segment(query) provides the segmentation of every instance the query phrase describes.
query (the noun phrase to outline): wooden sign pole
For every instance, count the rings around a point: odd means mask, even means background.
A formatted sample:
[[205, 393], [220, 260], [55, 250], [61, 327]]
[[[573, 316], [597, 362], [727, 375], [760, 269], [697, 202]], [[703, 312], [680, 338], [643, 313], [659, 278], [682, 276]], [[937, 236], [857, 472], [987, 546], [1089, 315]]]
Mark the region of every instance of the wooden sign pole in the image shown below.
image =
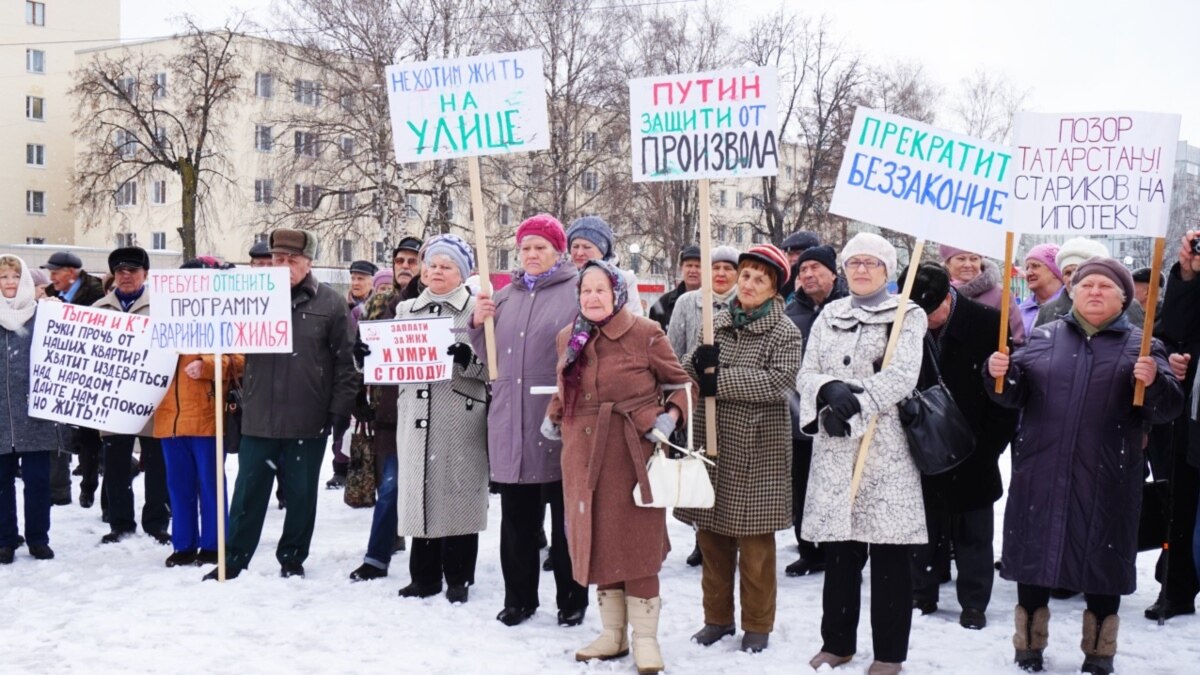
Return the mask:
[[[882, 368], [888, 367], [894, 355], [901, 332], [918, 267], [923, 253], [924, 239], [918, 239], [915, 243], [900, 296], [895, 317], [886, 347], [882, 363]], [[869, 449], [878, 421], [878, 417], [873, 417], [870, 421], [861, 442], [854, 467], [850, 492], [850, 500], [852, 506], [859, 488], [869, 453]]]
[[[1160, 289], [1159, 285], [1165, 246], [1165, 238], [1157, 236], [1154, 240], [1153, 256], [1151, 263], [1152, 268], [1145, 311], [1142, 337], [1140, 346], [1139, 357], [1144, 357], [1150, 355], [1150, 350], [1157, 310], [1157, 303]], [[1140, 408], [1144, 403], [1145, 386], [1142, 382], [1138, 381], [1135, 386], [1133, 405]]]
[[224, 408], [223, 355], [214, 353], [214, 392], [216, 433], [215, 431], [216, 451], [216, 504], [218, 560], [218, 581], [224, 582], [226, 578], [225, 476], [224, 465]]
[[[708, 179], [698, 179], [698, 190], [699, 241], [701, 254], [702, 300], [702, 343], [706, 345], [714, 344], [713, 290], [711, 256], [711, 239], [710, 184]], [[718, 452], [716, 409], [716, 397], [704, 397], [706, 428], [706, 455], [716, 456]]]
[[[1000, 328], [998, 344], [998, 352], [1005, 354], [1009, 353], [1008, 344], [1011, 295], [1011, 276], [1010, 269], [1014, 251], [1014, 233], [1010, 231], [1005, 234], [1005, 255], [1001, 268], [1001, 279]], [[1004, 377], [995, 379], [994, 390], [996, 394], [1002, 394], [1004, 386]]]
[[[481, 177], [478, 156], [467, 157], [475, 236], [477, 270], [479, 275], [481, 294], [491, 296], [493, 291], [490, 279], [490, 263], [484, 212]], [[497, 380], [498, 372], [494, 317], [488, 317], [484, 326], [486, 349], [486, 358], [489, 380]]]

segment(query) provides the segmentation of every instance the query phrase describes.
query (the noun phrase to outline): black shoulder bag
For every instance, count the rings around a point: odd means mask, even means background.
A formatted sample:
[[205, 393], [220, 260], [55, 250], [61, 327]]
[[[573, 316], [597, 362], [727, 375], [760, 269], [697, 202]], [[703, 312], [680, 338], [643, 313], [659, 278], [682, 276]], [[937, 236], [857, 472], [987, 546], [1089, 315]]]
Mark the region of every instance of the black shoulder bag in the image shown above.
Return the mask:
[[917, 389], [911, 396], [898, 403], [899, 418], [904, 429], [910, 452], [918, 469], [923, 475], [932, 476], [950, 471], [967, 459], [975, 450], [975, 437], [973, 432], [943, 381], [936, 359], [929, 349], [923, 349], [924, 354], [930, 361], [938, 382], [924, 390]]

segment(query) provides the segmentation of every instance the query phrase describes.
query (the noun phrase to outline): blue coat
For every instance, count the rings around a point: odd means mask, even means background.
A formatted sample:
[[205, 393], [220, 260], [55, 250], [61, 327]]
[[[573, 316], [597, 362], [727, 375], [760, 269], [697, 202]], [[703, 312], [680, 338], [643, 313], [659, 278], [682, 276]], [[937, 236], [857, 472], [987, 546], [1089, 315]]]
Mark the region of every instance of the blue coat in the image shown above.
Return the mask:
[[1162, 344], [1155, 339], [1151, 354], [1158, 365], [1158, 376], [1146, 390], [1144, 407], [1132, 406], [1135, 379], [1131, 376], [1143, 333], [1122, 316], [1089, 339], [1071, 314], [1064, 319], [1033, 329], [1024, 348], [1013, 354], [1003, 394], [995, 395], [992, 380], [984, 369], [985, 388], [999, 404], [1020, 410], [1022, 417], [1013, 446], [1012, 473], [1004, 521], [1002, 577], [1016, 582], [1088, 593], [1115, 595], [1132, 593], [1136, 587], [1135, 563], [1144, 466], [1143, 442], [1147, 425], [1167, 422], [1182, 412], [1182, 389], [1170, 372]]
[[27, 413], [30, 382], [30, 353], [35, 316], [25, 324], [26, 335], [22, 336], [0, 327], [0, 349], [4, 349], [0, 361], [0, 455], [16, 452], [28, 452], [56, 450], [60, 447], [57, 426], [54, 422], [29, 417]]

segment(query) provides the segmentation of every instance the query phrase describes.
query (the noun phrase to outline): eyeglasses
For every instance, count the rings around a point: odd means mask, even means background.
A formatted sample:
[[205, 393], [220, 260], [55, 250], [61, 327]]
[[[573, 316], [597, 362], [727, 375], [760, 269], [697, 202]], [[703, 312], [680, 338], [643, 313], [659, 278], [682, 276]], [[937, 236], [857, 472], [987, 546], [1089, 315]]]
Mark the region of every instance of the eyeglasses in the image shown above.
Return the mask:
[[872, 271], [884, 265], [878, 259], [871, 258], [861, 259], [860, 257], [844, 261], [843, 266], [848, 272], [856, 268], [870, 270]]

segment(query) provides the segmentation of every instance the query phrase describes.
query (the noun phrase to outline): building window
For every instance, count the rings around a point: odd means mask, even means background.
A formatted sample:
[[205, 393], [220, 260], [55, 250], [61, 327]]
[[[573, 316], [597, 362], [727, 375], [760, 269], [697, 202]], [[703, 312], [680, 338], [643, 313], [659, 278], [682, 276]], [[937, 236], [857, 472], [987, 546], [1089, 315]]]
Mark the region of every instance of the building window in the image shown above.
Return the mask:
[[117, 248], [137, 246], [136, 233], [118, 233], [115, 237], [115, 244]]
[[785, 169], [785, 173], [787, 180], [792, 180], [794, 175], [793, 168], [794, 167], [788, 166]]
[[594, 151], [595, 149], [597, 136], [596, 132], [590, 131], [586, 131], [583, 135], [582, 149], [586, 151]]
[[255, 192], [255, 203], [265, 205], [273, 204], [274, 196], [274, 183], [272, 179], [256, 179], [254, 184]]
[[350, 136], [341, 136], [338, 141], [339, 155], [341, 159], [349, 159], [353, 157], [355, 153], [355, 139]]
[[132, 77], [128, 76], [126, 77], [118, 78], [116, 82], [116, 86], [119, 92], [124, 94], [130, 101], [136, 101], [137, 86], [136, 79]]
[[41, 144], [26, 144], [26, 163], [30, 166], [45, 166], [45, 146]]
[[137, 183], [131, 180], [121, 184], [118, 188], [115, 195], [116, 205], [119, 207], [128, 207], [137, 205]]
[[27, 0], [25, 4], [25, 22], [30, 25], [45, 26], [45, 2], [36, 2]]
[[272, 127], [267, 125], [255, 125], [255, 149], [261, 152], [270, 152], [273, 148], [273, 139]]
[[26, 210], [28, 214], [45, 215], [45, 192], [41, 191], [34, 191], [30, 190], [26, 192]]
[[137, 139], [131, 132], [121, 129], [114, 131], [114, 147], [118, 156], [123, 159], [131, 159], [135, 157], [137, 152]]
[[352, 262], [354, 258], [353, 253], [353, 242], [349, 239], [341, 239], [339, 242], [339, 258], [340, 262], [347, 263]]
[[295, 102], [307, 105], [314, 106], [319, 103], [319, 93], [320, 89], [319, 84], [312, 80], [296, 79], [294, 83], [294, 98]]
[[255, 78], [255, 95], [260, 98], [268, 99], [273, 98], [274, 77], [271, 73], [257, 72]]
[[420, 199], [418, 195], [412, 194], [406, 194], [405, 200], [407, 209], [408, 209], [413, 213], [419, 213], [420, 209]]
[[499, 225], [506, 226], [510, 225], [511, 215], [511, 208], [506, 204], [501, 204], [499, 210]]
[[166, 180], [157, 180], [152, 182], [152, 204], [161, 205], [166, 203]]
[[735, 202], [736, 208], [744, 208], [745, 197], [743, 193], [739, 191], [736, 193], [736, 197]]
[[455, 216], [455, 204], [453, 198], [447, 198], [446, 203], [446, 215], [447, 219], [453, 219]]
[[339, 192], [338, 195], [338, 211], [348, 211], [355, 208], [357, 202], [355, 193]]
[[166, 232], [152, 232], [152, 250], [162, 250], [166, 249]]
[[752, 209], [757, 210], [763, 210], [763, 202], [760, 196], [751, 196], [751, 203]]
[[651, 275], [661, 275], [665, 274], [665, 269], [662, 260], [655, 258], [649, 261], [650, 271]]
[[718, 191], [718, 200], [719, 206], [723, 207], [727, 207], [727, 191], [723, 189]]
[[342, 90], [339, 97], [339, 106], [346, 112], [355, 112], [356, 106], [356, 100], [355, 95], [352, 91], [346, 90]]
[[752, 238], [753, 243], [758, 244], [765, 242], [765, 235], [758, 231], [754, 231]]
[[44, 110], [44, 100], [42, 97], [26, 96], [26, 118], [32, 120], [41, 121], [45, 121]]
[[296, 184], [294, 194], [294, 207], [310, 210], [315, 210], [318, 199], [317, 190], [316, 186], [304, 184]]
[[596, 171], [586, 171], [581, 174], [581, 186], [584, 191], [589, 192], [595, 192], [598, 188], [598, 177]]
[[29, 73], [45, 73], [45, 51], [34, 49], [26, 49], [26, 68]]
[[45, 245], [45, 237], [26, 237], [26, 245]]
[[383, 242], [375, 242], [374, 245], [375, 257], [375, 261], [382, 264], [390, 262], [389, 250]]
[[161, 72], [154, 75], [154, 80], [152, 94], [152, 99], [161, 99], [166, 97], [168, 92], [167, 85], [167, 73]]
[[502, 270], [508, 270], [510, 263], [510, 251], [507, 249], [500, 249], [498, 252], [497, 269]]
[[154, 137], [155, 149], [160, 150], [166, 149], [167, 141], [167, 130], [163, 127], [156, 127], [155, 130]]
[[255, 234], [253, 244], [263, 243], [269, 243], [269, 233], [265, 232]]
[[725, 244], [727, 240], [727, 226], [722, 224], [716, 227], [716, 233], [715, 239], [719, 245]]
[[744, 228], [740, 227], [734, 227], [734, 237], [735, 243], [740, 244], [744, 244]]
[[300, 131], [294, 132], [294, 141], [295, 155], [304, 157], [315, 158], [318, 156], [318, 146], [316, 134], [312, 132]]

